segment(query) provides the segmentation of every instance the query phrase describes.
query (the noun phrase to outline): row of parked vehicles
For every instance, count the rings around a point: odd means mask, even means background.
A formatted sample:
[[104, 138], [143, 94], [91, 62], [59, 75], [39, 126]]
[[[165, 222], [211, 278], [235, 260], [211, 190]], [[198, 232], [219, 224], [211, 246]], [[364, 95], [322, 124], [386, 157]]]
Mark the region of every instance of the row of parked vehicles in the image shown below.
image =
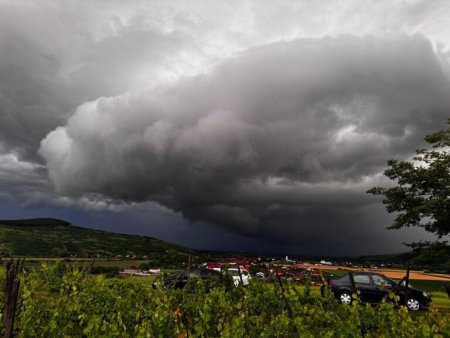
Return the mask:
[[[166, 288], [173, 288], [177, 289], [184, 288], [191, 279], [199, 279], [206, 283], [210, 283], [211, 281], [222, 284], [231, 283], [236, 286], [242, 285], [248, 287], [251, 276], [248, 270], [236, 268], [230, 268], [223, 271], [219, 271], [214, 269], [200, 268], [195, 268], [185, 271], [179, 275], [170, 276], [163, 278], [163, 286]], [[153, 287], [157, 287], [158, 280], [153, 282]], [[240, 270], [240, 276], [238, 275]]]
[[[398, 304], [405, 304], [409, 310], [414, 311], [423, 309], [427, 309], [431, 301], [431, 297], [425, 292], [412, 287], [409, 283], [407, 278], [400, 281], [393, 280], [381, 274], [372, 272], [360, 271], [349, 272], [341, 277], [330, 277], [324, 285], [322, 275], [310, 272], [304, 272], [304, 277], [297, 277], [299, 282], [306, 279], [314, 285], [320, 285], [322, 295], [324, 295], [327, 287], [337, 300], [344, 304], [349, 305], [353, 302], [355, 297], [358, 297], [361, 303], [378, 304], [391, 293], [399, 297]], [[191, 279], [201, 279], [204, 283], [209, 284], [213, 281], [222, 285], [227, 284], [237, 286], [248, 286], [252, 278], [248, 270], [233, 267], [218, 271], [217, 269], [197, 268], [191, 269], [178, 275], [165, 277], [162, 282], [164, 287], [177, 289], [184, 288]], [[284, 278], [295, 282], [292, 275]], [[153, 286], [155, 289], [160, 281], [154, 281]], [[261, 274], [256, 273], [256, 276], [261, 278]]]

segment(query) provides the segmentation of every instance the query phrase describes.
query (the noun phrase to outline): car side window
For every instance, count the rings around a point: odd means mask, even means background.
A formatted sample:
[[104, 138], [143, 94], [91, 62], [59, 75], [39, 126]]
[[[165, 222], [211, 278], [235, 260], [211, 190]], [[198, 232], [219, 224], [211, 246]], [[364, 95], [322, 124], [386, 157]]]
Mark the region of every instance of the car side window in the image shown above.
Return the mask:
[[371, 284], [370, 279], [368, 275], [360, 275], [357, 274], [353, 275], [354, 282], [357, 284]]
[[392, 287], [392, 283], [388, 280], [382, 276], [376, 275], [372, 275], [372, 279], [374, 284], [378, 286], [391, 287]]

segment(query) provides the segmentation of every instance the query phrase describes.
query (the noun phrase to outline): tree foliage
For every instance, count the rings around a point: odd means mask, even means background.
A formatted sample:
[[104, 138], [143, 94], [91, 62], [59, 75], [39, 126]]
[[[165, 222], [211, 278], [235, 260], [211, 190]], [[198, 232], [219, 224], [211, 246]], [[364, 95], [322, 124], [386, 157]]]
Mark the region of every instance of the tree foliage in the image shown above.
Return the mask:
[[448, 235], [450, 231], [450, 118], [447, 128], [431, 134], [425, 137], [425, 141], [429, 144], [428, 148], [416, 150], [416, 156], [410, 161], [404, 161], [392, 160], [388, 161], [388, 168], [384, 173], [387, 177], [396, 182], [395, 186], [387, 188], [381, 187], [374, 187], [367, 192], [376, 195], [383, 195], [386, 208], [389, 213], [397, 213], [394, 223], [388, 228], [397, 229], [404, 227], [415, 226], [422, 227], [427, 231], [436, 235], [440, 239]]

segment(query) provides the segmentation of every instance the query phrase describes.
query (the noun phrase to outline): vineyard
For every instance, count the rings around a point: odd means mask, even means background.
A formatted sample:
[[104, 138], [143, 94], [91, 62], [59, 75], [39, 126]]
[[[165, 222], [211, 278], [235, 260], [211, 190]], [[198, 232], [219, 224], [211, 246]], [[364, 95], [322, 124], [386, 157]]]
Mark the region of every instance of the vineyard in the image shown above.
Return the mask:
[[[427, 312], [410, 314], [404, 307], [396, 307], [393, 298], [377, 307], [359, 304], [357, 300], [350, 306], [340, 305], [329, 293], [322, 298], [308, 286], [302, 287], [286, 283], [270, 283], [253, 280], [249, 288], [219, 286], [211, 288], [193, 280], [186, 288], [179, 290], [160, 288], [153, 289], [148, 278], [106, 278], [100, 275], [91, 275], [79, 267], [62, 263], [49, 265], [20, 274], [20, 292], [15, 330], [17, 337], [297, 337], [450, 337], [450, 322], [447, 314], [433, 307]], [[2, 287], [5, 283], [4, 268], [0, 272]]]

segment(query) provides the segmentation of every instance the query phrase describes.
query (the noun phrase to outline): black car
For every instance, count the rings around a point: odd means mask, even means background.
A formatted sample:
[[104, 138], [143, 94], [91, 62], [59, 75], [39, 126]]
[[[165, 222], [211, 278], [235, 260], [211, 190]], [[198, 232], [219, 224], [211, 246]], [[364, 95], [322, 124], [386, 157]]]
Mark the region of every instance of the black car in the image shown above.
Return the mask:
[[[375, 304], [380, 303], [387, 294], [391, 292], [400, 297], [399, 304], [405, 304], [409, 310], [414, 311], [421, 309], [426, 309], [430, 303], [431, 299], [426, 292], [410, 287], [406, 287], [404, 281], [400, 284], [381, 274], [370, 272], [359, 272], [355, 271], [338, 278], [329, 280], [328, 285], [336, 298], [342, 303], [351, 305], [353, 292], [352, 283], [359, 292], [359, 297], [361, 302]], [[321, 290], [324, 294], [324, 285]], [[351, 282], [353, 278], [354, 283]]]
[[[169, 276], [164, 278], [162, 282], [165, 288], [173, 288], [177, 289], [184, 288], [191, 279], [200, 279], [206, 284], [210, 286], [218, 284], [226, 284], [227, 279], [221, 272], [209, 269], [199, 269], [195, 268], [188, 271], [184, 271], [183, 273], [179, 275]], [[155, 280], [152, 285], [155, 289], [160, 281]]]

